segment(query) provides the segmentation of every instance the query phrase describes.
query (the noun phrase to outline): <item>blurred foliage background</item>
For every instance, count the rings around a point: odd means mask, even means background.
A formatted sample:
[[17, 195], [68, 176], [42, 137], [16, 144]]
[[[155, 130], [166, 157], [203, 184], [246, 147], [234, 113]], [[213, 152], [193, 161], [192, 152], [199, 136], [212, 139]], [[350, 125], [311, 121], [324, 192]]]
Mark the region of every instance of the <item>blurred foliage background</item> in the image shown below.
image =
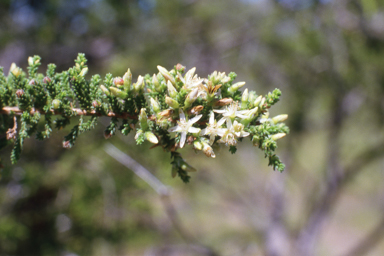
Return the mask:
[[[48, 141], [27, 140], [20, 162], [13, 167], [8, 160], [10, 148], [0, 152], [5, 164], [0, 182], [0, 255], [274, 255], [371, 255], [383, 255], [384, 247], [384, 129], [384, 2], [377, 0], [213, 0], [209, 1], [197, 0], [76, 0], [1, 0], [0, 5], [0, 64], [7, 72], [12, 61], [25, 69], [28, 56], [41, 55], [43, 64], [56, 63], [59, 72], [72, 66], [78, 52], [83, 52], [89, 60], [89, 73], [123, 75], [129, 66], [134, 76], [157, 73], [156, 64], [169, 69], [179, 62], [190, 68], [196, 66], [198, 74], [203, 77], [215, 71], [237, 72], [239, 81], [247, 81], [246, 87], [263, 94], [276, 88], [282, 89], [283, 95], [272, 114], [287, 113], [291, 133], [279, 142], [278, 152], [288, 167], [283, 174], [270, 170], [261, 152], [244, 141], [234, 156], [223, 149], [214, 160], [187, 149], [183, 151], [185, 159], [198, 170], [188, 185], [171, 178], [170, 160], [164, 152], [147, 144], [136, 146], [132, 135], [114, 137], [107, 141], [102, 135], [109, 119], [104, 119], [95, 130], [80, 137], [72, 150], [61, 148], [62, 137], [69, 131], [56, 132]], [[106, 153], [105, 147], [109, 142], [140, 163], [172, 190], [170, 196], [160, 196], [131, 171]]]

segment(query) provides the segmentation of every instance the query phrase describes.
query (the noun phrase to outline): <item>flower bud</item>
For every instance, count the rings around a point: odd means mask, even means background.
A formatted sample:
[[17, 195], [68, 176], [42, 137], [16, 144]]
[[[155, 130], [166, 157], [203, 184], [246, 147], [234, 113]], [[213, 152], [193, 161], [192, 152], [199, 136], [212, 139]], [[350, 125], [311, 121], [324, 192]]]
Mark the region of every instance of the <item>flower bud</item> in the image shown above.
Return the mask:
[[228, 90], [229, 93], [233, 94], [239, 89], [245, 85], [245, 82], [238, 82], [234, 84], [229, 87]]
[[232, 98], [224, 98], [222, 99], [221, 99], [215, 102], [215, 106], [225, 106], [230, 104], [234, 101], [233, 100]]
[[259, 146], [259, 142], [260, 138], [256, 135], [254, 135], [252, 139], [253, 146]]
[[20, 89], [19, 88], [16, 92], [16, 95], [19, 99], [23, 94], [24, 96], [24, 90]]
[[203, 146], [201, 142], [197, 140], [196, 139], [193, 143], [194, 148], [198, 150], [202, 150], [203, 148]]
[[227, 83], [232, 80], [231, 79], [231, 78], [227, 76], [225, 76], [225, 77], [221, 79], [221, 82], [222, 84]]
[[35, 85], [36, 83], [37, 82], [33, 79], [31, 79], [28, 84], [31, 85]]
[[136, 141], [142, 133], [143, 135], [143, 131], [141, 129], [137, 130], [137, 131], [134, 138]]
[[140, 74], [139, 76], [136, 83], [133, 86], [134, 91], [137, 92], [142, 91], [140, 90], [144, 89], [145, 84], [144, 83], [144, 79]]
[[177, 91], [170, 81], [167, 82], [168, 92], [169, 96], [175, 99], [177, 95]]
[[22, 72], [21, 68], [17, 67], [15, 63], [12, 63], [10, 67], [10, 73], [11, 73], [16, 77], [20, 76], [22, 73]]
[[88, 72], [88, 67], [84, 67], [79, 74], [80, 76], [84, 77]]
[[275, 141], [282, 138], [286, 136], [286, 133], [278, 133], [273, 135], [272, 134], [271, 139]]
[[64, 147], [62, 148], [67, 148], [68, 149], [72, 147], [71, 143], [69, 142], [71, 141], [63, 141], [62, 146]]
[[148, 131], [144, 133], [145, 138], [150, 142], [154, 144], [158, 144], [158, 140], [156, 136], [150, 131]]
[[167, 81], [169, 81], [174, 85], [176, 84], [175, 81], [174, 77], [163, 67], [158, 65], [157, 67], [159, 71]]
[[151, 97], [150, 100], [150, 104], [152, 109], [156, 114], [160, 112], [161, 108], [160, 110], [160, 106], [159, 104], [156, 100]]
[[33, 57], [29, 56], [31, 57], [28, 57], [28, 62], [29, 66], [35, 65], [34, 64]]
[[216, 157], [212, 148], [208, 143], [204, 142], [202, 142], [203, 146], [203, 149], [202, 149], [204, 153], [207, 157], [211, 157], [214, 158]]
[[284, 121], [287, 120], [288, 116], [287, 114], [281, 114], [283, 115], [279, 115], [272, 118], [272, 121], [276, 124]]
[[152, 81], [153, 84], [156, 91], [160, 92], [161, 90], [160, 84], [156, 75], [157, 74], [153, 74]]
[[246, 109], [248, 104], [248, 98], [249, 94], [248, 92], [248, 88], [246, 88], [243, 93], [242, 96], [241, 109]]
[[95, 99], [92, 103], [92, 105], [94, 108], [99, 107], [101, 106], [101, 102], [96, 100]]
[[261, 100], [260, 105], [259, 103], [260, 108], [262, 108], [264, 104], [266, 99], [265, 98], [264, 96]]
[[109, 96], [110, 94], [109, 90], [103, 85], [100, 85], [100, 88], [105, 94]]
[[47, 76], [43, 78], [43, 83], [46, 84], [51, 82], [52, 80], [48, 77]]
[[242, 119], [241, 122], [244, 126], [247, 126], [255, 117], [256, 112], [257, 114], [258, 108], [259, 107], [256, 107], [252, 109], [247, 112], [246, 115], [247, 117]]
[[182, 73], [183, 71], [184, 73], [185, 68], [186, 67], [181, 64], [179, 62], [176, 66], [176, 69], [177, 71]]
[[61, 102], [60, 100], [56, 99], [55, 98], [52, 102], [52, 107], [55, 109], [59, 109]]
[[170, 106], [170, 107], [174, 109], [178, 109], [179, 107], [179, 103], [175, 100], [170, 97], [169, 98], [166, 94], [165, 99], [166, 104]]
[[120, 77], [116, 77], [115, 79], [114, 77], [113, 84], [117, 87], [124, 85], [124, 79]]
[[129, 68], [126, 73], [125, 73], [123, 77], [124, 85], [124, 89], [125, 91], [129, 91], [131, 86], [132, 78], [132, 74]]
[[148, 128], [147, 118], [146, 109], [144, 108], [143, 107], [140, 111], [139, 117], [140, 125], [142, 129], [143, 130], [147, 130]]
[[112, 94], [113, 95], [117, 97], [122, 99], [126, 99], [128, 96], [128, 94], [115, 87], [111, 87], [113, 86], [109, 87], [109, 90]]
[[197, 99], [198, 95], [198, 88], [196, 88], [192, 90], [187, 96], [184, 103], [184, 107], [187, 108], [191, 106], [193, 102]]
[[261, 94], [260, 97], [259, 95], [253, 103], [253, 106], [259, 106], [260, 103], [263, 97]]
[[202, 105], [198, 105], [200, 106], [196, 106], [192, 108], [189, 112], [191, 113], [189, 114], [195, 115], [199, 114], [204, 108]]

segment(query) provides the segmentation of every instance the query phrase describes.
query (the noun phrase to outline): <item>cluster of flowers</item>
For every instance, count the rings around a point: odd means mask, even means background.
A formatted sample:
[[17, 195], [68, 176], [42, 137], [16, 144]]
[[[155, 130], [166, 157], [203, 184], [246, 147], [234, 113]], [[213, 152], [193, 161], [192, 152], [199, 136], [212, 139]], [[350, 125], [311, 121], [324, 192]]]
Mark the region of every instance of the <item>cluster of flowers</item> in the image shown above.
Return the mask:
[[[0, 67], [0, 113], [3, 114], [2, 125], [7, 133], [7, 140], [14, 140], [14, 149], [11, 156], [12, 162], [16, 162], [20, 154], [24, 139], [35, 133], [38, 139], [47, 139], [53, 128], [61, 129], [69, 124], [71, 117], [80, 116], [79, 122], [64, 139], [63, 146], [68, 149], [73, 146], [78, 135], [93, 128], [99, 116], [111, 116], [110, 124], [105, 131], [105, 137], [109, 138], [119, 130], [127, 136], [132, 130], [136, 132], [135, 137], [138, 144], [148, 141], [162, 147], [172, 155], [172, 176], [178, 175], [187, 183], [189, 179], [187, 172], [195, 170], [183, 160], [177, 149], [189, 144], [197, 151], [202, 151], [209, 157], [216, 158], [214, 150], [217, 146], [226, 145], [232, 153], [236, 153], [236, 144], [245, 137], [250, 138], [254, 145], [263, 150], [273, 168], [282, 171], [285, 167], [274, 153], [277, 146], [276, 141], [288, 133], [288, 128], [283, 122], [289, 117], [284, 114], [269, 118], [269, 108], [279, 100], [281, 92], [277, 89], [263, 96], [247, 89], [240, 91], [246, 82], [233, 82], [237, 75], [232, 72], [227, 75], [222, 72], [214, 72], [206, 78], [201, 78], [195, 73], [196, 67], [186, 71], [184, 66], [177, 64], [171, 71], [159, 65], [157, 74], [141, 76], [133, 83], [130, 68], [121, 78], [107, 74], [103, 82], [99, 75], [93, 75], [89, 81], [85, 77], [88, 71], [85, 56], [80, 53], [73, 67], [60, 73], [56, 73], [54, 64], [49, 65], [46, 75], [37, 73], [41, 58], [37, 56], [28, 58], [28, 75], [13, 63], [7, 78]], [[41, 115], [45, 115], [43, 131], [38, 131]], [[17, 132], [17, 115], [21, 115], [19, 128]], [[50, 119], [55, 115], [62, 116], [53, 121]], [[83, 116], [92, 116], [88, 121], [83, 120]]]
[[[289, 115], [283, 114], [269, 119], [267, 99], [253, 91], [249, 92], [246, 88], [241, 95], [238, 90], [245, 85], [245, 81], [231, 84], [236, 76], [233, 72], [229, 77], [223, 72], [214, 71], [208, 78], [200, 78], [195, 72], [196, 68], [192, 68], [183, 75], [185, 67], [180, 64], [170, 71], [161, 66], [157, 66], [159, 72], [146, 80], [147, 84], [145, 87], [145, 80], [142, 76], [138, 77], [137, 82], [130, 87], [132, 75], [129, 69], [123, 77], [115, 77], [113, 86], [108, 89], [103, 85], [100, 86], [105, 93], [110, 93], [125, 100], [131, 92], [137, 93], [146, 89], [149, 95], [154, 95], [148, 97], [149, 106], [152, 114], [151, 120], [169, 132], [177, 133], [178, 147], [183, 148], [186, 142], [193, 145], [196, 150], [202, 150], [207, 156], [215, 158], [215, 154], [212, 148], [213, 143], [222, 143], [228, 146], [235, 146], [240, 138], [246, 137], [252, 134], [246, 130], [252, 125], [266, 123], [277, 124], [286, 120]], [[159, 143], [158, 137], [151, 131], [151, 127], [148, 123], [147, 109], [141, 108], [139, 117], [141, 129], [137, 129], [135, 138], [139, 139], [143, 134], [145, 139], [155, 144]], [[280, 132], [269, 135], [273, 141], [284, 137], [286, 133]], [[258, 136], [254, 140], [254, 145], [258, 146]], [[159, 95], [152, 92], [165, 93], [165, 95]], [[166, 105], [164, 106], [159, 98], [162, 98]], [[208, 115], [200, 114], [205, 109], [209, 110], [203, 112]]]

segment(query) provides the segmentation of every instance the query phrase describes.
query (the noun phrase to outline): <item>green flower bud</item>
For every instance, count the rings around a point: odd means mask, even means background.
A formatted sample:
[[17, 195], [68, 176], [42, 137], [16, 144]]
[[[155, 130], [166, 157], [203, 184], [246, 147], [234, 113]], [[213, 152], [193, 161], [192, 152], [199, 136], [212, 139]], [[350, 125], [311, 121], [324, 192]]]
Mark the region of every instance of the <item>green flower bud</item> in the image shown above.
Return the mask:
[[22, 73], [22, 72], [21, 68], [17, 67], [15, 63], [12, 63], [10, 67], [10, 73], [11, 73], [16, 77], [20, 76]]
[[275, 141], [282, 138], [286, 136], [286, 133], [278, 133], [273, 135], [272, 134], [271, 139]]
[[245, 85], [245, 82], [238, 82], [234, 84], [229, 87], [228, 90], [229, 93], [233, 94], [238, 90]]
[[279, 115], [272, 118], [272, 121], [276, 124], [284, 121], [287, 120], [288, 116], [287, 114], [281, 114], [283, 115]]
[[109, 90], [103, 85], [100, 85], [100, 88], [105, 94], [109, 96], [110, 94]]
[[140, 125], [142, 129], [143, 130], [147, 130], [149, 127], [147, 121], [148, 117], [147, 119], [146, 109], [144, 108], [143, 107], [140, 111], [139, 117]]
[[157, 77], [155, 73], [154, 75], [153, 73], [152, 82], [156, 91], [160, 92], [161, 91], [161, 87]]
[[34, 64], [33, 57], [29, 56], [31, 57], [28, 57], [28, 62], [29, 66], [33, 66]]
[[260, 103], [263, 97], [262, 95], [261, 95], [257, 97], [253, 104], [253, 106], [259, 106]]
[[84, 67], [79, 74], [80, 76], [84, 77], [88, 72], [88, 67]]
[[133, 86], [134, 91], [138, 93], [139, 92], [144, 89], [145, 84], [144, 83], [144, 79], [140, 74], [139, 76], [136, 83]]
[[124, 90], [126, 91], [130, 91], [131, 87], [132, 78], [132, 74], [129, 68], [126, 73], [125, 73], [123, 77], [124, 85]]
[[154, 99], [151, 97], [150, 100], [150, 104], [152, 109], [156, 114], [160, 112], [161, 111], [159, 103]]
[[248, 104], [248, 98], [249, 94], [248, 92], [248, 88], [246, 88], [243, 93], [242, 96], [241, 109], [246, 109]]
[[256, 100], [256, 96], [257, 96], [255, 91], [250, 91], [249, 93], [248, 100], [250, 109], [251, 108], [254, 106], [254, 101]]
[[174, 99], [176, 98], [178, 93], [177, 91], [170, 81], [167, 82], [168, 92], [169, 96], [173, 98]]
[[128, 98], [128, 94], [115, 87], [111, 87], [113, 86], [109, 87], [110, 92], [115, 96], [119, 98], [124, 99]]
[[174, 77], [163, 67], [158, 65], [157, 67], [159, 71], [166, 80], [171, 82], [173, 85], [177, 85], [176, 84]]
[[150, 131], [148, 131], [144, 133], [145, 138], [150, 142], [154, 144], [158, 144], [158, 140], [156, 136]]
[[168, 104], [171, 108], [176, 109], [180, 108], [179, 107], [179, 103], [175, 100], [171, 98], [166, 95], [165, 100], [166, 104]]
[[203, 146], [201, 142], [197, 140], [196, 139], [193, 143], [195, 149], [200, 150], [204, 149], [203, 148]]
[[59, 109], [60, 107], [61, 101], [57, 99], [54, 99], [52, 102], [52, 107], [55, 109]]
[[185, 100], [184, 105], [185, 108], [189, 108], [196, 99], [197, 99], [198, 95], [198, 88], [196, 88], [192, 90], [187, 96]]

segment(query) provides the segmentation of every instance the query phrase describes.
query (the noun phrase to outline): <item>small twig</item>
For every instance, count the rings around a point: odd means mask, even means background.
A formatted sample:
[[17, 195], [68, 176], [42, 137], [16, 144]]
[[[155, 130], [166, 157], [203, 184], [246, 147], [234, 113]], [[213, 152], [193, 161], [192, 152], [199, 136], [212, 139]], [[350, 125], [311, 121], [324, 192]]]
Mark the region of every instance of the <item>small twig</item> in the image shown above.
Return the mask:
[[113, 144], [108, 143], [105, 147], [105, 152], [122, 164], [131, 170], [144, 181], [150, 186], [161, 196], [168, 196], [170, 193], [170, 189], [166, 186], [159, 180], [150, 172], [136, 161], [128, 155], [124, 153], [117, 148]]
[[[128, 113], [117, 114], [113, 112], [109, 112], [105, 114], [105, 115], [94, 110], [90, 110], [88, 111], [78, 108], [72, 108], [71, 110], [77, 114], [77, 115], [92, 116], [104, 116], [121, 118], [125, 119], [127, 118], [134, 119], [138, 119], [138, 115], [132, 115]], [[20, 115], [26, 111], [21, 109], [17, 107], [4, 107], [0, 110], [0, 114], [5, 114], [9, 115], [11, 114], [16, 115]], [[46, 114], [46, 112], [42, 110], [33, 108], [28, 112], [31, 114], [39, 113], [42, 114]], [[54, 115], [62, 115], [63, 113], [59, 111], [52, 110], [48, 110]]]
[[13, 118], [14, 124], [13, 128], [9, 128], [7, 132], [6, 131], [6, 136], [7, 140], [14, 139], [16, 139], [17, 131], [17, 119], [15, 115]]
[[134, 172], [138, 176], [155, 190], [160, 196], [163, 204], [166, 210], [168, 216], [174, 228], [179, 234], [186, 243], [192, 243], [196, 246], [202, 250], [200, 251], [206, 255], [213, 256], [219, 255], [210, 248], [199, 243], [196, 238], [191, 235], [183, 226], [178, 216], [179, 216], [171, 200], [170, 196], [171, 192], [169, 187], [165, 185], [159, 180], [149, 171], [144, 167], [128, 155], [124, 153], [110, 143], [105, 146], [105, 152], [122, 164]]

